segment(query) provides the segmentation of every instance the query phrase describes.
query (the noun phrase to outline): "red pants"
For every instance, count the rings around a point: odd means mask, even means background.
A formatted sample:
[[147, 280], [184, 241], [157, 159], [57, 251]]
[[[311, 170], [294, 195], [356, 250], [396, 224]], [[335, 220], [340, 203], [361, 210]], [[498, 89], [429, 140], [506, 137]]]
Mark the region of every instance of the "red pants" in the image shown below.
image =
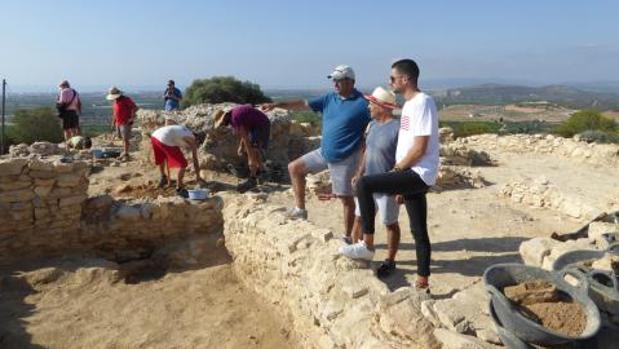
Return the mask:
[[155, 161], [155, 165], [160, 165], [166, 160], [170, 168], [184, 168], [188, 166], [187, 160], [185, 158], [179, 146], [169, 146], [162, 143], [157, 139], [151, 136], [151, 143], [154, 151]]

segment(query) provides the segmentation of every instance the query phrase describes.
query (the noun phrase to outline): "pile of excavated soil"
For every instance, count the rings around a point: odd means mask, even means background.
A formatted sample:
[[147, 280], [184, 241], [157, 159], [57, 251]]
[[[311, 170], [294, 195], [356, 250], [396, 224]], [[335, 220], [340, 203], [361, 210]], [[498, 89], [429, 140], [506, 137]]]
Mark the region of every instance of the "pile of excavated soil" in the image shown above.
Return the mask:
[[167, 186], [162, 188], [158, 188], [156, 184], [148, 182], [143, 184], [125, 184], [120, 186], [115, 189], [113, 193], [114, 195], [124, 197], [124, 196], [136, 198], [149, 198], [154, 199], [160, 196], [167, 197], [176, 196], [175, 186]]
[[507, 298], [519, 306], [522, 313], [529, 318], [554, 331], [567, 336], [576, 337], [582, 334], [587, 324], [587, 319], [584, 310], [581, 305], [571, 300], [569, 296], [558, 290], [555, 286], [548, 282], [541, 280], [533, 280], [512, 286], [505, 287], [503, 291]]

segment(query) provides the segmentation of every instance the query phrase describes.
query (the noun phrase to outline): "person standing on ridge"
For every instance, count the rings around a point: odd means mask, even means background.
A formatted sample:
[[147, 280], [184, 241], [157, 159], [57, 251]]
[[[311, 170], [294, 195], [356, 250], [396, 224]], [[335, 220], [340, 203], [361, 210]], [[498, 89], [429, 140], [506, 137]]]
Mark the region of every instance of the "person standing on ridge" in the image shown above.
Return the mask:
[[183, 98], [180, 89], [176, 88], [174, 80], [168, 80], [167, 87], [163, 95], [164, 101], [164, 110], [167, 111], [178, 110], [180, 106], [180, 102]]
[[77, 136], [81, 134], [81, 130], [79, 124], [79, 116], [81, 113], [81, 101], [78, 93], [75, 89], [71, 88], [70, 84], [67, 80], [63, 80], [58, 86], [59, 90], [58, 99], [57, 97], [56, 106], [58, 111], [58, 115], [62, 120], [62, 126], [64, 134], [65, 142], [74, 136]]
[[[352, 181], [353, 188], [363, 175], [371, 175], [389, 172], [396, 163], [396, 152], [400, 122], [393, 117], [393, 110], [398, 107], [395, 94], [381, 87], [377, 87], [371, 95], [367, 96], [371, 115], [373, 120], [368, 126], [365, 139], [365, 149], [358, 170]], [[396, 201], [395, 196], [381, 193], [374, 193], [373, 198], [387, 231], [388, 257], [377, 270], [377, 275], [382, 278], [391, 274], [395, 269], [395, 257], [399, 246], [400, 236], [400, 228], [398, 223], [399, 205]], [[357, 198], [355, 198], [357, 207], [355, 213], [356, 217], [354, 226], [352, 239], [349, 243], [361, 241], [361, 214]], [[340, 253], [347, 254], [348, 245], [340, 249]]]
[[138, 108], [131, 98], [125, 96], [123, 92], [116, 87], [112, 87], [108, 92], [106, 99], [113, 102], [112, 108], [113, 112], [112, 126], [116, 132], [120, 134], [123, 140], [123, 148], [124, 150], [120, 157], [120, 158], [125, 160], [129, 158], [129, 154], [131, 131], [136, 114]]
[[378, 192], [398, 196], [398, 200], [403, 200], [410, 220], [410, 228], [414, 238], [417, 258], [417, 279], [415, 283], [416, 288], [429, 291], [431, 248], [427, 226], [427, 207], [426, 194], [430, 187], [435, 184], [438, 175], [439, 161], [439, 152], [438, 115], [435, 103], [431, 96], [418, 89], [419, 67], [412, 59], [402, 59], [392, 65], [390, 80], [394, 91], [401, 94], [406, 101], [402, 109], [396, 154], [396, 163], [390, 172], [364, 176], [357, 182], [357, 192], [362, 220], [363, 240], [353, 245], [345, 246], [341, 252], [349, 258], [371, 260], [374, 254], [374, 241], [373, 236], [375, 229], [374, 220], [376, 209], [373, 195]]
[[316, 112], [322, 113], [322, 135], [320, 148], [310, 152], [289, 163], [288, 168], [294, 192], [296, 205], [287, 211], [287, 217], [307, 219], [307, 212], [305, 208], [305, 178], [308, 173], [316, 173], [329, 168], [332, 184], [332, 191], [341, 201], [344, 213], [345, 236], [350, 236], [354, 220], [355, 205], [352, 191], [351, 180], [356, 171], [363, 140], [364, 130], [371, 119], [368, 109], [368, 103], [361, 92], [354, 88], [356, 79], [353, 69], [346, 65], [339, 65], [326, 77], [333, 81], [335, 91], [307, 101], [303, 100], [281, 102], [264, 104], [263, 109], [268, 110], [278, 107], [294, 110], [310, 109]]

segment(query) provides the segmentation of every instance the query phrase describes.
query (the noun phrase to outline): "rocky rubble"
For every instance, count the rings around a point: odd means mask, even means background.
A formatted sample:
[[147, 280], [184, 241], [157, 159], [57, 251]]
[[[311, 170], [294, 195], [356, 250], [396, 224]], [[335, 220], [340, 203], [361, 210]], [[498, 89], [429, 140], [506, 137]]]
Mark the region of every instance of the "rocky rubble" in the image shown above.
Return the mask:
[[505, 184], [501, 190], [501, 195], [511, 199], [512, 202], [523, 204], [537, 208], [550, 208], [558, 211], [575, 218], [591, 219], [598, 215], [603, 209], [591, 206], [582, 202], [576, 197], [564, 192], [550, 182], [547, 178], [541, 176], [534, 179], [528, 179], [518, 180]]
[[65, 149], [59, 147], [59, 145], [54, 143], [43, 141], [45, 142], [36, 142], [30, 145], [24, 143], [13, 145], [9, 148], [9, 155], [12, 157], [26, 157], [32, 155], [40, 157], [45, 157], [53, 155], [60, 155], [65, 153]]
[[[171, 112], [156, 110], [139, 110], [137, 117], [140, 122], [143, 131], [146, 135], [164, 124], [165, 118], [171, 118], [195, 131], [203, 131], [208, 135], [201, 149], [201, 161], [206, 168], [219, 170], [226, 169], [230, 164], [234, 167], [244, 166], [245, 160], [236, 155], [239, 141], [232, 133], [231, 128], [213, 129], [213, 116], [216, 111], [223, 108], [228, 108], [235, 105], [228, 103], [220, 104], [205, 104], [193, 106], [184, 110]], [[271, 122], [271, 131], [269, 148], [267, 154], [267, 159], [282, 172], [287, 173], [286, 169], [289, 161], [316, 147], [320, 140], [314, 137], [316, 130], [311, 125], [293, 123], [287, 110], [277, 108], [266, 113]], [[150, 158], [151, 149], [148, 137], [144, 137], [141, 146], [144, 160]]]
[[550, 154], [562, 157], [571, 161], [577, 161], [590, 164], [616, 168], [619, 164], [619, 145], [615, 144], [604, 144], [588, 143], [580, 141], [578, 137], [568, 139], [551, 135], [530, 135], [522, 134], [501, 136], [492, 134], [485, 134], [463, 138], [459, 138], [453, 142], [457, 146], [461, 145], [481, 149], [487, 151], [498, 150], [515, 153], [535, 153]]

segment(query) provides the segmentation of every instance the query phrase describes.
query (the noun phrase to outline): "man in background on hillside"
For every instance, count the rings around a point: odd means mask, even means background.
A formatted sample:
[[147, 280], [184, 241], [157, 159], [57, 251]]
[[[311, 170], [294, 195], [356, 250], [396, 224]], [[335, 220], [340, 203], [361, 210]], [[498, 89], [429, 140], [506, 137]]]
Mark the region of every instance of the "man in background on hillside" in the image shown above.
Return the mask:
[[261, 111], [252, 107], [251, 105], [241, 105], [235, 107], [228, 111], [218, 110], [214, 116], [215, 124], [215, 128], [230, 125], [240, 140], [237, 153], [240, 157], [244, 153], [247, 155], [248, 165], [250, 172], [250, 179], [238, 185], [238, 191], [242, 193], [256, 187], [258, 176], [263, 169], [263, 163], [266, 151], [268, 147], [271, 123], [267, 116]]
[[164, 100], [164, 108], [166, 111], [170, 111], [179, 109], [180, 103], [182, 99], [182, 94], [180, 89], [176, 88], [174, 80], [169, 80], [165, 91], [163, 96]]
[[120, 157], [120, 159], [129, 159], [129, 152], [131, 133], [131, 129], [136, 115], [137, 107], [131, 98], [125, 96], [123, 92], [116, 87], [112, 87], [108, 92], [106, 99], [113, 102], [112, 108], [113, 112], [112, 126], [116, 132], [120, 134], [123, 140], [123, 152]]
[[296, 206], [288, 210], [287, 215], [292, 218], [307, 219], [307, 212], [305, 208], [305, 178], [308, 173], [316, 173], [329, 168], [332, 184], [332, 191], [341, 201], [344, 211], [345, 236], [350, 236], [354, 220], [355, 205], [352, 191], [351, 180], [357, 169], [364, 130], [371, 119], [368, 109], [368, 103], [361, 92], [354, 88], [356, 79], [353, 69], [346, 65], [339, 65], [327, 77], [333, 81], [335, 91], [314, 99], [282, 102], [266, 104], [262, 107], [266, 110], [278, 107], [294, 110], [309, 109], [322, 113], [322, 132], [321, 147], [289, 163], [288, 168], [295, 196]]
[[59, 92], [56, 104], [58, 115], [62, 120], [62, 125], [65, 141], [68, 141], [71, 137], [76, 136], [81, 134], [81, 130], [79, 124], [79, 116], [81, 113], [81, 103], [79, 95], [75, 89], [71, 88], [70, 84], [66, 79], [58, 85]]

